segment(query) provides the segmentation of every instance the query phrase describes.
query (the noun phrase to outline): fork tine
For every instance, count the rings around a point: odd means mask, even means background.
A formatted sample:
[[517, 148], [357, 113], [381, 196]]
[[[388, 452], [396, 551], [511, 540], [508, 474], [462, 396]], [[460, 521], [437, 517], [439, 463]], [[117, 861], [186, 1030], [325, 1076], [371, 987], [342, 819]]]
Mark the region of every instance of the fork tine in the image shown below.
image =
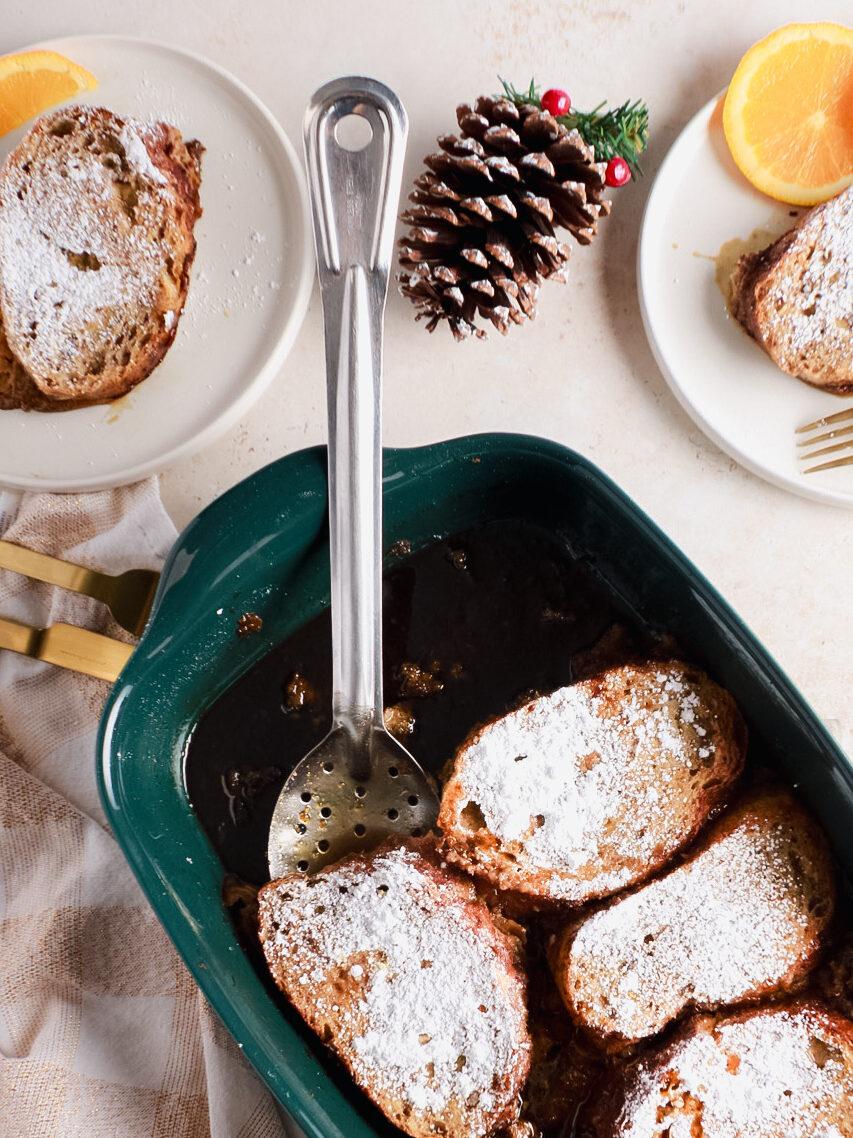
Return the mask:
[[799, 447], [807, 447], [826, 440], [837, 438], [841, 436], [853, 434], [853, 425], [846, 427], [838, 428], [823, 432], [819, 434], [806, 439], [799, 440], [796, 445]]
[[[798, 457], [802, 462], [811, 462], [820, 456], [853, 450], [853, 407], [825, 416], [795, 429], [795, 434], [803, 434], [827, 427], [831, 428], [816, 435], [797, 441]], [[805, 467], [801, 472], [805, 474], [853, 464], [853, 452], [838, 458]], [[811, 449], [818, 443], [831, 440], [841, 440], [816, 449]], [[850, 421], [852, 425], [840, 427], [836, 425]], [[798, 448], [810, 448], [805, 451]]]
[[822, 455], [848, 449], [853, 448], [853, 439], [849, 439], [844, 441], [816, 449], [807, 453], [800, 455], [801, 460], [807, 461]]
[[853, 454], [842, 458], [840, 458], [803, 469], [804, 474], [850, 465], [853, 465]]
[[826, 426], [832, 423], [840, 422], [849, 419], [853, 419], [853, 408], [822, 417], [812, 422], [797, 428], [795, 433], [801, 433]]

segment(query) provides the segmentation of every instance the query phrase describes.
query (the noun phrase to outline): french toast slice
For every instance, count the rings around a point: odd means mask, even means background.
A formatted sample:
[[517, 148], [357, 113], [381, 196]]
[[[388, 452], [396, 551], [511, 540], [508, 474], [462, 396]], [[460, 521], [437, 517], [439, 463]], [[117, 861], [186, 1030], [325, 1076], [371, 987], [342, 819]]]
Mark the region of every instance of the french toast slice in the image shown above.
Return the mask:
[[732, 314], [782, 370], [814, 386], [840, 394], [853, 393], [853, 186], [803, 215], [795, 226], [761, 251], [741, 256], [731, 277]]
[[24, 410], [39, 409], [41, 404], [53, 403], [35, 386], [31, 378], [12, 352], [8, 344], [1, 318], [0, 320], [0, 410], [22, 409]]
[[743, 766], [747, 731], [732, 697], [696, 668], [677, 660], [625, 664], [538, 698], [474, 731], [458, 749], [442, 796], [439, 820], [448, 859], [501, 890], [551, 901], [581, 903], [607, 895], [650, 876], [695, 836], [709, 815], [723, 805]]
[[142, 123], [101, 108], [79, 106], [61, 109], [43, 116], [6, 159], [0, 172], [0, 308], [9, 349], [36, 387], [50, 400], [108, 401], [124, 394], [152, 372], [172, 343], [187, 294], [190, 268], [195, 252], [194, 225], [201, 212], [199, 194], [202, 145], [183, 141], [177, 129], [165, 123]]
[[358, 1085], [399, 1129], [416, 1138], [429, 1135], [463, 1138], [486, 1135], [518, 1118], [520, 1094], [529, 1070], [530, 1041], [526, 1024], [526, 980], [520, 964], [520, 940], [509, 928], [501, 929], [466, 877], [442, 864], [432, 837], [383, 844], [374, 853], [353, 855], [311, 876], [292, 875], [264, 886], [258, 895], [260, 939], [273, 979], [307, 1023], [346, 1065]]
[[0, 410], [14, 410], [52, 412], [74, 409], [81, 406], [86, 406], [99, 400], [72, 399], [66, 400], [51, 399], [40, 390], [12, 352], [8, 344], [2, 322], [0, 317]]
[[618, 1048], [653, 1035], [688, 1009], [708, 1010], [793, 990], [815, 963], [823, 944], [823, 933], [834, 912], [835, 893], [830, 856], [820, 828], [785, 789], [751, 794], [715, 823], [688, 859], [661, 877], [615, 899], [566, 928], [551, 946], [550, 961], [558, 988], [573, 1019], [607, 1047]]
[[688, 1022], [672, 1041], [630, 1064], [590, 1099], [590, 1106], [576, 1130], [577, 1138], [745, 1138], [851, 1138], [853, 1134], [853, 1023], [817, 1003], [803, 1000], [780, 1006], [758, 1008], [725, 1017], [699, 1016]]

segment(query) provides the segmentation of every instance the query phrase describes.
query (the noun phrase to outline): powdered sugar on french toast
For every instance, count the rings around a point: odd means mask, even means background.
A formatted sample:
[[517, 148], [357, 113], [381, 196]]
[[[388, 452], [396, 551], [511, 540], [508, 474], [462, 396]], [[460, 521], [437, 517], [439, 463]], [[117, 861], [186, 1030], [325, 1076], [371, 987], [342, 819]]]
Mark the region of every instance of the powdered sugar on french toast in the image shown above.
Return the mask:
[[[566, 985], [581, 1021], [596, 1033], [618, 1035], [627, 1040], [641, 1039], [660, 1030], [687, 1006], [716, 1007], [775, 990], [807, 970], [819, 932], [831, 914], [832, 883], [828, 865], [821, 875], [822, 850], [812, 848], [806, 820], [789, 797], [776, 795], [732, 815], [734, 827], [727, 833], [728, 819], [721, 823], [722, 834], [690, 861], [581, 921], [566, 962]], [[809, 866], [809, 880], [802, 875], [805, 864]]]
[[700, 1029], [666, 1052], [664, 1064], [652, 1061], [639, 1067], [617, 1120], [614, 1136], [629, 1135], [633, 1138], [695, 1138], [695, 1134], [747, 1138], [794, 1138], [798, 1135], [818, 1135], [822, 1138], [840, 1138], [849, 1136], [853, 1098], [853, 1047], [840, 1045], [831, 1020], [807, 1007], [769, 1011]]
[[[617, 700], [607, 688], [595, 689], [583, 684], [565, 687], [487, 725], [457, 759], [456, 772], [464, 791], [479, 808], [489, 831], [502, 841], [520, 843], [531, 865], [568, 874], [566, 882], [552, 882], [553, 895], [574, 899], [576, 885], [571, 876], [595, 876], [611, 891], [637, 877], [637, 866], [645, 866], [677, 827], [674, 816], [685, 807], [679, 783], [690, 769], [712, 767], [717, 747], [710, 730], [711, 719], [695, 687], [676, 664], [654, 669], [651, 677], [625, 669], [627, 689]], [[630, 778], [631, 766], [640, 770], [640, 778]]]
[[763, 250], [742, 255], [731, 276], [731, 313], [758, 342], [781, 369], [809, 383], [843, 394], [853, 390], [853, 188], [848, 188], [803, 216], [796, 226]]
[[506, 963], [497, 957], [494, 940], [475, 927], [456, 886], [439, 882], [424, 873], [422, 860], [412, 850], [401, 848], [377, 855], [366, 873], [364, 863], [343, 864], [330, 873], [306, 879], [287, 879], [274, 887], [279, 895], [261, 894], [262, 928], [266, 906], [279, 929], [264, 946], [269, 960], [277, 951], [288, 955], [287, 973], [296, 975], [300, 992], [290, 993], [298, 1008], [308, 1001], [321, 1022], [327, 1015], [335, 1024], [335, 1047], [349, 1061], [356, 1080], [365, 1088], [375, 1088], [419, 1112], [439, 1113], [453, 1102], [470, 1114], [472, 1134], [484, 1129], [498, 1090], [506, 1098], [505, 1075], [516, 1067], [526, 1045], [523, 999], [518, 985], [507, 982]]
[[125, 120], [119, 135], [128, 162], [137, 173], [156, 185], [163, 186], [168, 185], [168, 180], [158, 166], [153, 162], [143, 137], [146, 128], [144, 124], [129, 120]]
[[788, 260], [794, 262], [795, 271], [779, 274], [770, 291], [763, 317], [768, 334], [789, 346], [789, 350], [808, 355], [817, 348], [823, 353], [836, 349], [845, 360], [849, 357], [853, 319], [853, 189], [848, 189], [831, 201], [811, 212], [799, 226], [795, 243], [787, 255]]
[[[182, 301], [181, 296], [165, 300], [163, 282], [168, 276], [170, 247], [164, 238], [175, 190], [153, 160], [145, 141], [149, 128], [143, 123], [114, 116], [100, 108], [75, 107], [45, 117], [5, 163], [0, 181], [0, 270], [3, 288], [3, 317], [11, 345], [37, 382], [53, 383], [55, 378], [72, 386], [63, 397], [73, 396], [75, 382], [121, 358], [124, 344], [128, 361], [153, 311]], [[21, 157], [25, 144], [33, 152]]]

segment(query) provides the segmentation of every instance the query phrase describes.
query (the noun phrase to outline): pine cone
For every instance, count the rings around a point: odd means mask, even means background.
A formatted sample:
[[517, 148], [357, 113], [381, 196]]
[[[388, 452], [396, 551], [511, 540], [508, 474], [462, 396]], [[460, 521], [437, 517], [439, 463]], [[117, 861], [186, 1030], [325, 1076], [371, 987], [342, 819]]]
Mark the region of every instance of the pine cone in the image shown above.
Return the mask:
[[401, 216], [412, 228], [400, 242], [400, 291], [414, 301], [430, 332], [445, 318], [457, 340], [486, 333], [473, 322], [477, 315], [487, 319], [501, 332], [534, 316], [541, 279], [564, 280], [570, 247], [556, 238], [555, 229], [567, 229], [580, 244], [589, 244], [596, 233], [598, 218], [610, 212], [610, 202], [603, 198], [606, 163], [595, 163], [593, 151], [578, 134], [532, 103], [518, 105], [506, 97], [480, 97], [473, 108], [465, 104], [456, 108], [460, 134], [442, 136], [437, 140], [442, 152], [425, 157], [426, 170], [416, 181], [410, 200], [417, 204]]

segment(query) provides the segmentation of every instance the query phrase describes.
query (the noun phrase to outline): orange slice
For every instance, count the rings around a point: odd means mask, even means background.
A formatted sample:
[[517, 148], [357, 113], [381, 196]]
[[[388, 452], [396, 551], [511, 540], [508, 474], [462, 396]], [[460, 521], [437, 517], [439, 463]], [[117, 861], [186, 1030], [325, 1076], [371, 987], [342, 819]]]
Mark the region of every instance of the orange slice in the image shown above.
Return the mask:
[[775, 199], [794, 204], [811, 205], [831, 198], [853, 181], [853, 29], [832, 23], [799, 23], [783, 26], [753, 46], [744, 56], [733, 75], [724, 103], [723, 122], [725, 136], [735, 162], [752, 184]]
[[96, 86], [97, 80], [89, 71], [58, 53], [51, 51], [39, 50], [8, 55], [0, 57], [0, 135], [7, 133], [52, 106]]

